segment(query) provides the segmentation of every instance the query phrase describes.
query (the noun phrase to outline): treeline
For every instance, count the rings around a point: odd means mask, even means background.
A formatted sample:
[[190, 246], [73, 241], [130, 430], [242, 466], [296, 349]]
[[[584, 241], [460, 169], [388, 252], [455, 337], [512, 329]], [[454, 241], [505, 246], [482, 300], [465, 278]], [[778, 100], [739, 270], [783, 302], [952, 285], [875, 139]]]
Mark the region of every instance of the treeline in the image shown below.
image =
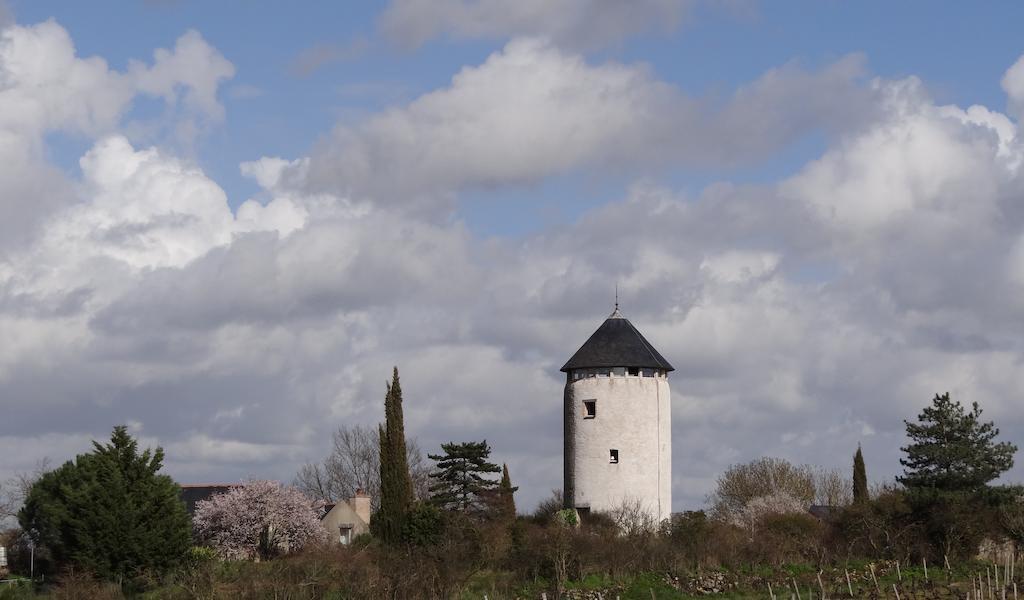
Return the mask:
[[[1024, 489], [992, 483], [1012, 466], [1016, 446], [999, 440], [994, 423], [983, 421], [977, 403], [968, 408], [941, 394], [907, 426], [902, 475], [890, 484], [869, 486], [864, 453], [856, 447], [846, 474], [767, 457], [732, 466], [720, 476], [705, 510], [680, 513], [656, 523], [639, 499], [626, 499], [612, 511], [590, 514], [582, 522], [556, 492], [529, 515], [516, 514], [514, 483], [507, 467], [492, 463], [486, 441], [449, 442], [426, 462], [405, 436], [401, 386], [396, 368], [385, 395], [385, 421], [376, 431], [364, 430], [342, 441], [324, 464], [304, 467], [295, 483], [318, 499], [270, 482], [244, 486], [210, 504], [210, 513], [189, 525], [172, 481], [160, 473], [163, 451], [140, 450], [124, 428], [116, 428], [110, 442], [43, 475], [30, 487], [18, 517], [21, 531], [10, 533], [14, 571], [27, 574], [30, 543], [38, 570], [61, 582], [53, 592], [77, 590], [89, 597], [113, 597], [145, 591], [151, 598], [450, 598], [579, 597], [571, 590], [583, 581], [627, 598], [630, 584], [658, 590], [658, 598], [729, 591], [763, 597], [772, 572], [791, 564], [816, 574], [829, 566], [888, 560], [909, 564], [956, 565], [976, 557], [986, 540], [997, 547], [1024, 542]], [[362, 485], [380, 492], [369, 535], [357, 537], [350, 546], [340, 546], [317, 534], [309, 510]], [[362, 458], [344, 463], [345, 447], [362, 448]]]

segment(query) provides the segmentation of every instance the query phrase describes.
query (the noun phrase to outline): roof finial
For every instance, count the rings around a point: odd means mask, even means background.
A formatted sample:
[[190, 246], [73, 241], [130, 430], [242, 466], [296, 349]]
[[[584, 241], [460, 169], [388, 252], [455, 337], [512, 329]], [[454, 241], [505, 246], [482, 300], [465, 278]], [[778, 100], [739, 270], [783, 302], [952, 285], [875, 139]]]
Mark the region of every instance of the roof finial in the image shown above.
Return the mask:
[[622, 316], [619, 309], [618, 292], [618, 285], [616, 281], [615, 288], [615, 301], [614, 310], [612, 314], [611, 314], [609, 318], [621, 318]]

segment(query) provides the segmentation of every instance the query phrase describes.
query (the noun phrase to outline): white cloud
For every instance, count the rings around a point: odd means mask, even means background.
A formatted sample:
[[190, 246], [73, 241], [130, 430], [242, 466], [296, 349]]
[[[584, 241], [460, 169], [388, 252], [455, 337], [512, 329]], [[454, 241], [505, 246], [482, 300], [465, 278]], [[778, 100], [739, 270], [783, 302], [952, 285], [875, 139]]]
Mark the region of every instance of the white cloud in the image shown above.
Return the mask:
[[[179, 130], [179, 139], [191, 138], [198, 129], [197, 122], [218, 118], [222, 110], [215, 97], [218, 84], [233, 72], [233, 67], [194, 31], [180, 37], [173, 51], [157, 50], [152, 67], [133, 61], [126, 72], [113, 71], [101, 57], [78, 57], [67, 30], [52, 20], [31, 26], [0, 25], [0, 163], [6, 165], [0, 174], [0, 251], [24, 242], [34, 233], [41, 219], [74, 201], [74, 193], [62, 174], [45, 162], [43, 136], [56, 131], [91, 138], [116, 132], [135, 98], [140, 94], [161, 96], [171, 105], [183, 104], [169, 113], [171, 125]], [[137, 128], [152, 129], [150, 125], [138, 124]]]
[[[862, 438], [873, 479], [895, 473], [903, 426], [937, 391], [980, 402], [1010, 439], [1024, 432], [1019, 410], [1024, 331], [1024, 211], [1016, 124], [992, 108], [937, 106], [916, 81], [858, 83], [862, 69], [855, 58], [814, 73], [783, 66], [737, 92], [724, 109], [707, 111], [639, 66], [595, 65], [538, 42], [520, 41], [455, 77], [451, 86], [339, 133], [340, 144], [307, 160], [261, 159], [241, 167], [265, 189], [232, 213], [223, 189], [200, 168], [164, 148], [129, 142], [105, 109], [66, 113], [33, 96], [28, 110], [43, 127], [65, 127], [101, 137], [81, 159], [82, 179], [65, 186], [72, 199], [46, 213], [42, 230], [0, 257], [0, 392], [4, 400], [0, 449], [20, 449], [16, 460], [0, 461], [0, 471], [29, 468], [40, 453], [60, 461], [119, 422], [131, 422], [167, 449], [170, 473], [183, 480], [289, 479], [301, 461], [320, 458], [339, 423], [375, 424], [392, 364], [402, 369], [408, 431], [430, 449], [450, 439], [488, 439], [521, 486], [520, 506], [527, 509], [560, 482], [562, 363], [610, 311], [613, 286], [620, 282], [624, 311], [678, 370], [673, 374], [677, 508], [696, 506], [726, 464], [768, 454], [844, 468]], [[783, 181], [756, 185], [716, 184], [690, 197], [648, 183], [566, 225], [515, 239], [479, 239], [457, 221], [424, 220], [387, 192], [535, 181], [580, 167], [621, 163], [629, 174], [666, 159], [695, 161], [709, 139], [722, 142], [718, 164], [734, 153], [765, 152], [811, 126], [835, 128], [838, 134], [823, 154]], [[328, 187], [357, 189], [378, 203], [351, 202], [344, 194], [309, 194], [306, 178], [317, 163], [341, 171]], [[816, 89], [815, 103], [785, 107]], [[851, 104], [837, 113], [830, 106], [842, 94]]]
[[221, 55], [219, 51], [209, 45], [197, 31], [190, 30], [177, 39], [174, 50], [158, 49], [154, 52], [154, 60], [151, 67], [136, 61], [130, 63], [128, 72], [138, 92], [161, 97], [170, 105], [180, 100], [195, 114], [208, 118], [219, 119], [223, 117], [223, 108], [216, 97], [220, 84], [234, 75], [234, 66]]
[[1007, 69], [1001, 81], [1001, 85], [1008, 97], [1008, 102], [1011, 113], [1019, 119], [1024, 118], [1024, 56], [1021, 56], [1012, 66]]
[[[657, 79], [646, 66], [610, 63], [591, 65], [579, 54], [566, 53], [538, 39], [517, 39], [489, 57], [481, 66], [463, 68], [446, 88], [423, 95], [408, 105], [382, 112], [355, 126], [341, 125], [311, 156], [308, 172], [313, 189], [333, 191], [338, 194], [426, 211], [448, 207], [454, 191], [466, 188], [529, 184], [550, 176], [588, 166], [613, 171], [660, 171], [669, 165], [726, 166], [756, 160], [816, 129], [842, 129], [862, 120], [871, 109], [872, 90], [858, 83], [863, 75], [862, 58], [852, 55], [814, 73], [790, 64], [770, 71], [742, 88], [721, 108], [690, 97], [677, 88]], [[290, 177], [304, 179], [304, 172]]]

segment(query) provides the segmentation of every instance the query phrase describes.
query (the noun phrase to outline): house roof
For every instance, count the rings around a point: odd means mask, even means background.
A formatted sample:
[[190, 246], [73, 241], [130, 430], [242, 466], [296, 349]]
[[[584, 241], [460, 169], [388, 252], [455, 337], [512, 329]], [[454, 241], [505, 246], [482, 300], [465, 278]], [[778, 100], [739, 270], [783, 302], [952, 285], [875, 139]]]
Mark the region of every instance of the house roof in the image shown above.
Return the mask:
[[216, 495], [226, 492], [233, 488], [242, 485], [238, 483], [205, 483], [201, 484], [181, 484], [179, 497], [185, 502], [187, 511], [190, 516], [194, 515], [198, 502], [209, 499]]
[[564, 372], [580, 368], [609, 367], [638, 367], [657, 368], [669, 371], [675, 370], [668, 362], [620, 312], [617, 306], [615, 310], [577, 351], [560, 370]]

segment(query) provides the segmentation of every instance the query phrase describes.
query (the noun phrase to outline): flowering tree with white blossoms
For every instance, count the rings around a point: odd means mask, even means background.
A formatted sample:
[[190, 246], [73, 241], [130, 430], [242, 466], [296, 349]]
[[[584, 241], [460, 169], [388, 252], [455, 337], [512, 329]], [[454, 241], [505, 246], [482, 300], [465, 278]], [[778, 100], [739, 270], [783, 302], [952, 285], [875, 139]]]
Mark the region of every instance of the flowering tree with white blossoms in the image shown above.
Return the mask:
[[222, 558], [243, 560], [265, 558], [276, 554], [296, 551], [309, 544], [324, 541], [327, 537], [318, 516], [323, 503], [310, 499], [298, 490], [273, 481], [255, 480], [198, 503], [193, 523], [199, 539], [213, 547]]
[[777, 491], [766, 495], [756, 497], [751, 500], [740, 510], [733, 514], [731, 523], [744, 529], [751, 530], [762, 520], [769, 515], [788, 514], [807, 514], [808, 506], [804, 500], [784, 491]]

